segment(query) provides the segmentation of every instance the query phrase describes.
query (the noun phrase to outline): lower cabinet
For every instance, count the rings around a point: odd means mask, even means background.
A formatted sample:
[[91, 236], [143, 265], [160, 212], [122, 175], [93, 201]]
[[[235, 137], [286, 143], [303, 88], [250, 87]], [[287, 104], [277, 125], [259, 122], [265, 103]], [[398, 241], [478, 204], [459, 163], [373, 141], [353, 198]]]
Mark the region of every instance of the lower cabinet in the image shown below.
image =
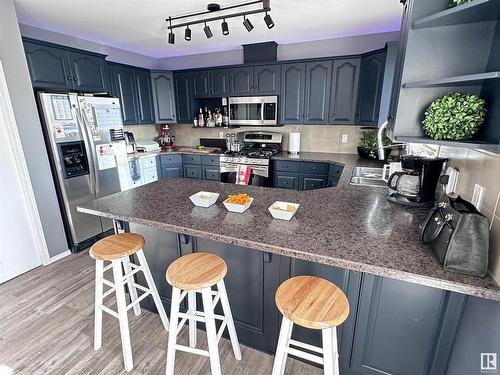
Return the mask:
[[319, 189], [327, 187], [328, 180], [328, 176], [324, 175], [316, 175], [312, 174], [308, 175], [303, 174], [302, 176], [301, 174], [301, 190], [310, 190]]
[[299, 190], [300, 183], [299, 185], [300, 180], [299, 173], [276, 171], [274, 178], [274, 187], [278, 188]]
[[202, 177], [205, 181], [206, 180], [220, 181], [220, 172], [219, 167], [209, 166], [203, 166], [202, 169], [203, 174]]
[[201, 165], [189, 164], [184, 164], [184, 176], [185, 178], [198, 179], [202, 179], [202, 169]]
[[336, 186], [342, 173], [343, 167], [338, 165], [318, 162], [292, 161], [283, 161], [279, 160], [273, 162], [274, 168], [274, 174], [273, 183], [274, 187], [278, 188], [300, 190], [310, 190]]
[[166, 164], [168, 165], [163, 165], [162, 164], [161, 169], [162, 175], [161, 173], [162, 178], [173, 177], [183, 177], [184, 174], [182, 164]]

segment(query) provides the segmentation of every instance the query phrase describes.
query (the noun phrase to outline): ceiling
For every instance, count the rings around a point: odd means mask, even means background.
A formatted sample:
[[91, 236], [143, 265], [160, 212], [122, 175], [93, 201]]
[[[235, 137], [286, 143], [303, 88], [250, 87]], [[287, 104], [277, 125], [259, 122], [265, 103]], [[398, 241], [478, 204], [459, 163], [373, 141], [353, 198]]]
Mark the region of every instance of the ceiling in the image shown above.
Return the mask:
[[[402, 7], [397, 0], [271, 0], [271, 15], [275, 23], [275, 28], [268, 30], [263, 20], [263, 14], [252, 15], [248, 17], [255, 27], [250, 33], [243, 27], [241, 17], [227, 20], [230, 31], [229, 36], [222, 36], [219, 22], [210, 23], [214, 37], [207, 41], [202, 29], [203, 25], [192, 25], [192, 40], [188, 42], [184, 40], [184, 29], [176, 29], [176, 45], [167, 44], [165, 18], [206, 9], [207, 3], [214, 0], [78, 0], [15, 0], [16, 8], [19, 22], [44, 29], [65, 34], [157, 58], [236, 49], [243, 44], [274, 40], [279, 44], [317, 40], [339, 37], [399, 30]], [[221, 0], [220, 5], [238, 4], [243, 1]]]

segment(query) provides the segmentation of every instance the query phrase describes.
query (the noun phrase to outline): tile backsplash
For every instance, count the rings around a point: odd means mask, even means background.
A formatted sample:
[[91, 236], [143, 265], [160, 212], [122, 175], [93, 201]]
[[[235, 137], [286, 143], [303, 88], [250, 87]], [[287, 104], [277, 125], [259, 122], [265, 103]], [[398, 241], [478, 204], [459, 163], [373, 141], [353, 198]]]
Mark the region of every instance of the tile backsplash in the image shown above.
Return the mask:
[[500, 283], [500, 206], [499, 202], [500, 196], [500, 155], [490, 153], [478, 150], [470, 149], [441, 146], [439, 150], [439, 156], [445, 157], [449, 158], [448, 166], [454, 166], [460, 173], [458, 192], [464, 199], [471, 201], [475, 183], [485, 187], [482, 203], [480, 210], [488, 219], [491, 225], [490, 238], [490, 271], [495, 280]]
[[[283, 149], [287, 151], [288, 145], [288, 134], [292, 132], [301, 132], [301, 151], [308, 152], [353, 153], [357, 153], [356, 149], [362, 130], [357, 126], [307, 125], [287, 125], [280, 127], [248, 127], [233, 129], [209, 128], [193, 128], [188, 124], [171, 125], [172, 133], [176, 138], [176, 144], [184, 146], [198, 146], [200, 138], [218, 138], [221, 131], [224, 139], [227, 133], [234, 133], [244, 131], [259, 130], [283, 133]], [[347, 143], [341, 143], [342, 134], [347, 134]]]
[[124, 125], [124, 131], [129, 131], [133, 133], [135, 138], [136, 142], [147, 141], [158, 141], [158, 138], [160, 129], [160, 125], [150, 124], [144, 124], [140, 125]]

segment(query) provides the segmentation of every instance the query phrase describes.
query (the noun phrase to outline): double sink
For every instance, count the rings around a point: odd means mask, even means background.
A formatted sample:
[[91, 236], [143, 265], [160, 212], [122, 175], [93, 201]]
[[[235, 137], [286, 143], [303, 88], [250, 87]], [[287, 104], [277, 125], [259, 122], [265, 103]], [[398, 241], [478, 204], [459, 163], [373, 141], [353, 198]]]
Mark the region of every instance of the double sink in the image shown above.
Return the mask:
[[387, 188], [387, 182], [382, 179], [383, 170], [382, 168], [362, 167], [355, 167], [351, 173], [350, 182], [351, 185], [365, 186], [381, 188]]

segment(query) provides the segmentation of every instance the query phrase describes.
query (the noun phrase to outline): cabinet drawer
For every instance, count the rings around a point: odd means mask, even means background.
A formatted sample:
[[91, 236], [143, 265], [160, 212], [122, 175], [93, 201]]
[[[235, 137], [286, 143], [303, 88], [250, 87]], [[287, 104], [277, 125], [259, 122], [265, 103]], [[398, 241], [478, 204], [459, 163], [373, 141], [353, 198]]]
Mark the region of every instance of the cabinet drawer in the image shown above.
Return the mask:
[[212, 166], [216, 166], [218, 167], [220, 162], [219, 160], [219, 156], [203, 156], [202, 155], [201, 160], [202, 165]]
[[203, 167], [203, 179], [206, 180], [220, 181], [220, 172], [218, 167], [209, 166], [207, 167]]
[[334, 164], [330, 164], [329, 169], [329, 176], [332, 176], [338, 179], [341, 175], [343, 170], [343, 166], [338, 165]]
[[167, 165], [162, 165], [161, 170], [161, 174], [162, 178], [173, 177], [183, 177], [183, 169], [181, 164], [169, 164]]
[[328, 180], [328, 176], [314, 175], [315, 174], [311, 175], [302, 175], [302, 180], [301, 182], [302, 190], [311, 190], [325, 188], [327, 185]]
[[327, 163], [306, 162], [302, 162], [300, 166], [300, 172], [306, 174], [313, 174], [328, 175], [329, 169], [329, 164]]
[[290, 161], [292, 162], [286, 161], [276, 161], [274, 162], [275, 170], [279, 171], [294, 172], [299, 172], [300, 168], [300, 162]]
[[276, 173], [274, 180], [274, 187], [278, 188], [299, 190], [299, 174], [297, 173]]
[[150, 157], [146, 157], [139, 159], [139, 165], [140, 169], [145, 169], [149, 168], [156, 167], [157, 162], [156, 160], [156, 156], [152, 156]]
[[162, 165], [173, 164], [181, 164], [182, 162], [182, 155], [178, 154], [173, 154], [175, 155], [160, 155], [160, 162]]
[[184, 165], [184, 177], [187, 178], [198, 179], [202, 179], [202, 170], [201, 165]]
[[145, 184], [150, 183], [157, 181], [159, 177], [157, 168], [155, 166], [153, 167], [142, 170], [142, 177], [143, 181]]
[[182, 157], [182, 161], [183, 163], [192, 164], [201, 164], [201, 155], [184, 155], [183, 153]]

